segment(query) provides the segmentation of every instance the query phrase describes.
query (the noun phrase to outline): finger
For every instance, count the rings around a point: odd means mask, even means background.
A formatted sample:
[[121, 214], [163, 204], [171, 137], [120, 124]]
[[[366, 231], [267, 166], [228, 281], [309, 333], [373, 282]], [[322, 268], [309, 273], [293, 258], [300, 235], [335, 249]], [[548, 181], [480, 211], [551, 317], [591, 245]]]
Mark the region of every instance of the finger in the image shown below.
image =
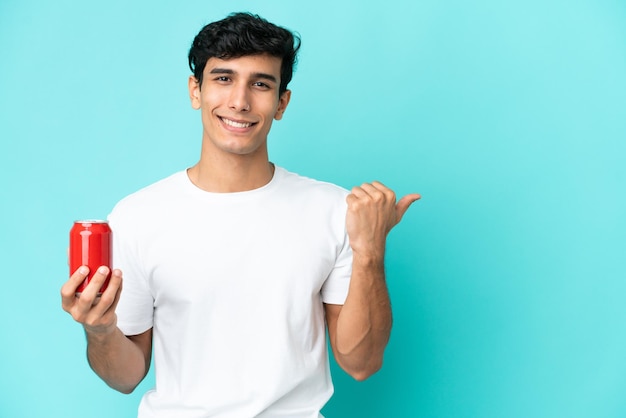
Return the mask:
[[381, 182], [379, 181], [374, 181], [370, 184], [374, 187], [379, 190], [384, 191], [391, 190]]
[[110, 280], [105, 290], [102, 294], [102, 298], [106, 301], [110, 301], [112, 305], [115, 301], [117, 299], [121, 291], [122, 283], [122, 272], [118, 269], [114, 269], [111, 274]]
[[384, 196], [386, 201], [391, 201], [395, 204], [396, 197], [394, 191], [389, 188], [379, 181], [374, 181], [371, 183], [365, 183], [361, 185], [362, 189], [371, 196], [378, 198]]
[[83, 282], [87, 276], [89, 272], [89, 268], [86, 266], [81, 266], [70, 276], [69, 280], [65, 282], [61, 289], [62, 304], [64, 308], [72, 305], [74, 301], [75, 297], [76, 290]]
[[91, 313], [97, 317], [103, 316], [112, 309], [114, 310], [119, 300], [119, 296], [121, 292], [122, 278], [121, 271], [116, 269], [112, 273], [109, 283], [107, 287], [100, 297], [99, 297], [94, 301], [94, 305]]
[[117, 269], [112, 271], [109, 284], [102, 294], [94, 300], [92, 305], [86, 306], [81, 308], [85, 309], [79, 317], [82, 324], [87, 332], [99, 333], [108, 332], [116, 325], [116, 316], [115, 312], [117, 304], [120, 299], [122, 284], [122, 272]]
[[[380, 187], [376, 187], [375, 185], [368, 183], [363, 183], [361, 186], [352, 188], [352, 193], [359, 199], [376, 201], [377, 202], [387, 198], [389, 200], [385, 190], [384, 186]], [[393, 202], [395, 205], [395, 196], [393, 196]]]
[[421, 195], [415, 193], [411, 194], [405, 196], [399, 200], [396, 206], [396, 224], [399, 223], [402, 218], [408, 209], [411, 205], [413, 203], [421, 198]]
[[388, 202], [393, 202], [394, 205], [396, 202], [396, 195], [394, 191], [386, 186], [382, 183], [378, 181], [375, 181], [371, 183], [371, 185], [376, 191], [383, 194]]
[[122, 272], [117, 269], [113, 271], [112, 281], [114, 276], [115, 278], [116, 276], [116, 281], [113, 286], [117, 286], [117, 288], [115, 294], [115, 299], [113, 305], [112, 303], [112, 308], [116, 308], [117, 305], [119, 301], [121, 294], [123, 285]]
[[372, 184], [368, 183], [363, 183], [360, 187], [368, 196], [375, 197], [380, 195], [381, 193], [383, 191]]
[[363, 198], [368, 196], [368, 193], [364, 190], [362, 186], [356, 186], [351, 189], [351, 195], [357, 198]]
[[[116, 276], [116, 281], [114, 285], [116, 290], [115, 289], [113, 304], [112, 302], [107, 312], [110, 311], [115, 311], [120, 299], [121, 294], [123, 285], [122, 274], [121, 276], [121, 271], [117, 270], [118, 274], [114, 269], [113, 275], [111, 280], [113, 280], [113, 277]], [[119, 279], [119, 284], [118, 282]]]
[[82, 309], [89, 309], [96, 303], [96, 299], [99, 297], [98, 294], [107, 277], [109, 273], [109, 268], [105, 266], [100, 266], [93, 275], [86, 286], [81, 293], [78, 303]]

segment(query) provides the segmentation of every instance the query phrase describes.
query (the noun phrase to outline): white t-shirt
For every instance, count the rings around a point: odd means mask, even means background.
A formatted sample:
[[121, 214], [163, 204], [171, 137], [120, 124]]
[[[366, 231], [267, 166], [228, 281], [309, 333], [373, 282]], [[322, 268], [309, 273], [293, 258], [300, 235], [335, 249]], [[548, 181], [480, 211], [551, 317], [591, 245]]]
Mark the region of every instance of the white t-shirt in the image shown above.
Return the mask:
[[323, 303], [344, 304], [351, 272], [352, 255], [345, 228], [347, 191], [335, 185], [304, 178], [276, 166], [273, 178], [267, 185], [251, 191], [234, 193], [210, 193], [197, 188], [183, 170], [119, 201], [109, 217], [114, 239], [113, 265], [124, 273], [123, 289], [117, 311], [119, 328], [127, 335], [139, 334], [152, 327], [156, 387], [143, 396], [138, 417], [204, 417], [227, 418], [264, 417], [317, 418], [333, 392], [329, 369]]

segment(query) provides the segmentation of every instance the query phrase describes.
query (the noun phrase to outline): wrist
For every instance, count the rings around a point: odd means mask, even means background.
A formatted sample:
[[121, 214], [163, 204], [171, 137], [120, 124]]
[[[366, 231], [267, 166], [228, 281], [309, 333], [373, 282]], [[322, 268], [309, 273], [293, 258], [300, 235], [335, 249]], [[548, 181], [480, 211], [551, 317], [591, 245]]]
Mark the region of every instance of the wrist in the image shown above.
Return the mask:
[[115, 333], [117, 329], [116, 324], [105, 326], [98, 326], [96, 327], [87, 325], [83, 325], [84, 330], [88, 340], [93, 342], [104, 343], [112, 337]]
[[384, 249], [377, 251], [361, 251], [353, 249], [353, 266], [365, 268], [370, 270], [373, 269], [384, 269]]

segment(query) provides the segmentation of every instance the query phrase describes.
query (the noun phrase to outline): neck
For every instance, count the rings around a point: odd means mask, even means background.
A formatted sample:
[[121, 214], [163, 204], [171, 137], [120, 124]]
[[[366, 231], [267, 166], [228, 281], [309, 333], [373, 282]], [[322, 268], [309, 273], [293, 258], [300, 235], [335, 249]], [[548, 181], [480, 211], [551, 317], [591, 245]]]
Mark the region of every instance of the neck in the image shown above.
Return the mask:
[[274, 165], [269, 162], [267, 158], [261, 160], [257, 159], [235, 158], [224, 160], [203, 158], [197, 164], [187, 170], [188, 175], [193, 184], [203, 190], [216, 193], [229, 193], [253, 190], [264, 186], [270, 182], [274, 174]]

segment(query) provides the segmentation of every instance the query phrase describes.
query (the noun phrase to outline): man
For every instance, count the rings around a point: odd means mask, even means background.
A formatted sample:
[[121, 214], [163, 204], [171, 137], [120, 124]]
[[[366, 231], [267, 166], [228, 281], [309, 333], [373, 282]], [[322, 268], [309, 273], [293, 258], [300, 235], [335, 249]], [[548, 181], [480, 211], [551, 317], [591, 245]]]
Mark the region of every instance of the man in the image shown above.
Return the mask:
[[85, 327], [89, 364], [110, 387], [129, 394], [148, 373], [154, 343], [156, 387], [144, 395], [139, 410], [139, 417], [316, 417], [333, 392], [326, 348], [326, 329], [337, 364], [359, 381], [379, 370], [391, 328], [391, 308], [384, 275], [385, 237], [419, 195], [411, 194], [397, 201], [393, 192], [380, 183], [364, 184], [350, 193], [334, 185], [299, 176], [269, 162], [267, 139], [273, 120], [281, 120], [292, 95], [288, 87], [300, 42], [293, 34], [254, 15], [238, 13], [204, 27], [195, 39], [189, 53], [189, 92], [192, 108], [200, 110], [203, 128], [201, 157], [197, 164], [137, 192], [119, 202], [108, 218], [114, 235], [114, 268], [109, 286], [100, 298], [95, 296], [109, 270], [102, 266], [78, 299], [74, 292], [89, 270], [82, 266], [61, 288], [63, 308]]

